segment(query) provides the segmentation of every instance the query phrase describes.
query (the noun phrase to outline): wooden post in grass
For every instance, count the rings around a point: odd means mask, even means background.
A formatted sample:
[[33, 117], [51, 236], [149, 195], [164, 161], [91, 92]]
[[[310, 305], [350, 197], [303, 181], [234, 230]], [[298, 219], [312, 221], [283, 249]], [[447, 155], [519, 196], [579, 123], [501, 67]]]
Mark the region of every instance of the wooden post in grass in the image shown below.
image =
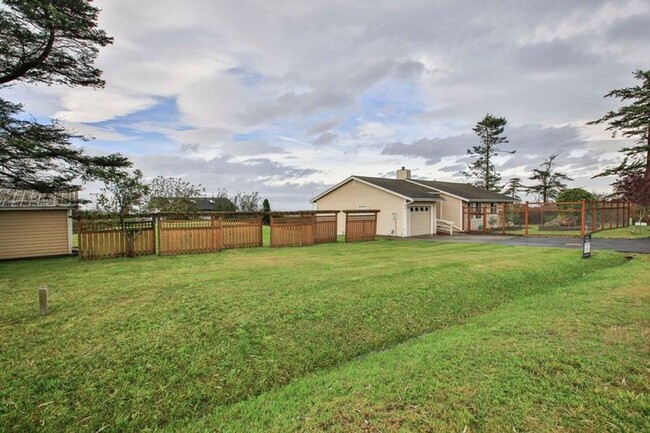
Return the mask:
[[580, 223], [581, 236], [584, 237], [586, 229], [586, 201], [582, 199], [581, 204], [581, 225]]
[[529, 203], [530, 202], [526, 201], [525, 206], [525, 236], [528, 236], [529, 216]]
[[46, 287], [43, 287], [39, 288], [39, 303], [40, 315], [47, 315], [48, 313], [48, 288]]

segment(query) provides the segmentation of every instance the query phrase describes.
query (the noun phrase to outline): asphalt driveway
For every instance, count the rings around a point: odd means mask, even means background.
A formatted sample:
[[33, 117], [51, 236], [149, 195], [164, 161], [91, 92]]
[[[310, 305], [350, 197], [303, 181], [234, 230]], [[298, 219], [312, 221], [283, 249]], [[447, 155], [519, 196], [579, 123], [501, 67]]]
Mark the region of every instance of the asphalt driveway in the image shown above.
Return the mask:
[[[538, 237], [479, 235], [475, 235], [457, 234], [459, 235], [447, 236], [442, 235], [434, 236], [417, 236], [408, 239], [423, 241], [441, 242], [464, 243], [490, 243], [506, 245], [543, 247], [582, 249], [582, 239], [573, 237]], [[613, 250], [621, 252], [650, 254], [650, 238], [640, 239], [608, 239], [592, 238], [592, 242], [591, 247], [592, 251], [603, 250]]]

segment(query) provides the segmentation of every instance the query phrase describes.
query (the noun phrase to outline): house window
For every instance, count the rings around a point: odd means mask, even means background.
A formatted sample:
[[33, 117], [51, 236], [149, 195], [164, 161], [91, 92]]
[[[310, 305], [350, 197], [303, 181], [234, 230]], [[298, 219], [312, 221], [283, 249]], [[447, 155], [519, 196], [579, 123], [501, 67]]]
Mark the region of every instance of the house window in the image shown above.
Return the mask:
[[490, 206], [490, 213], [493, 214], [497, 214], [498, 212], [498, 210], [497, 203], [491, 203]]
[[482, 208], [481, 203], [470, 203], [470, 208], [471, 218], [474, 219], [482, 219]]

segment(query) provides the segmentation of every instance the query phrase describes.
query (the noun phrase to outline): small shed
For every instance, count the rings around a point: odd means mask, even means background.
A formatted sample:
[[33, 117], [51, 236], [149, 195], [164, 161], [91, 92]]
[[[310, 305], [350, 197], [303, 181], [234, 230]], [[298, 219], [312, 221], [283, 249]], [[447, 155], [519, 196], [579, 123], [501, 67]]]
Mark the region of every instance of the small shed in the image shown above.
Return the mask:
[[0, 189], [0, 260], [9, 259], [68, 255], [72, 254], [72, 220], [69, 218], [77, 198], [76, 193], [67, 193], [48, 195], [32, 191]]

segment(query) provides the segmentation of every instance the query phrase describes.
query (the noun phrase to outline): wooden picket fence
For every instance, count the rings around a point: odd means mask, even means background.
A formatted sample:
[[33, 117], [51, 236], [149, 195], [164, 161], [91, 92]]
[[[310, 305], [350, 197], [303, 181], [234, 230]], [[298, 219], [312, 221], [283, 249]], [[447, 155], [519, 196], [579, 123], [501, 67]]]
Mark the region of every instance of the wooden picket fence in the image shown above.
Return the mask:
[[[132, 255], [171, 255], [218, 252], [224, 249], [258, 247], [263, 246], [263, 213], [224, 212], [220, 213], [200, 213], [188, 215], [162, 214], [142, 215], [128, 219], [123, 228], [114, 217], [78, 217], [76, 226], [79, 242], [79, 258], [85, 260], [129, 256], [129, 249], [125, 231], [132, 234], [134, 239]], [[339, 211], [320, 211], [275, 212], [271, 214], [271, 247], [305, 246], [337, 241], [337, 216]], [[374, 240], [376, 233], [376, 216], [378, 211], [346, 211], [346, 242]]]
[[155, 227], [153, 218], [144, 217], [142, 218], [131, 218], [124, 221], [123, 226], [116, 219], [93, 219], [77, 220], [77, 227], [79, 254], [80, 260], [88, 260], [105, 258], [124, 257], [129, 255], [127, 238], [125, 231], [134, 237], [132, 255], [136, 256], [156, 254]]
[[222, 241], [221, 218], [211, 216], [211, 217], [195, 219], [171, 219], [161, 218], [158, 223], [159, 235], [159, 255], [170, 255], [214, 252], [221, 251], [222, 247]]
[[583, 236], [587, 233], [591, 233], [601, 230], [629, 226], [629, 221], [632, 214], [632, 203], [625, 201], [580, 201], [576, 202], [540, 202], [481, 204], [463, 208], [463, 229], [466, 233], [519, 234], [527, 236], [533, 234], [551, 234], [559, 232]]
[[376, 239], [377, 224], [377, 215], [381, 210], [342, 210], [346, 214], [345, 233], [345, 241], [348, 242], [372, 241]]
[[337, 211], [298, 211], [296, 212], [273, 212], [270, 216], [271, 238], [270, 243], [272, 247], [304, 246], [337, 241]]

